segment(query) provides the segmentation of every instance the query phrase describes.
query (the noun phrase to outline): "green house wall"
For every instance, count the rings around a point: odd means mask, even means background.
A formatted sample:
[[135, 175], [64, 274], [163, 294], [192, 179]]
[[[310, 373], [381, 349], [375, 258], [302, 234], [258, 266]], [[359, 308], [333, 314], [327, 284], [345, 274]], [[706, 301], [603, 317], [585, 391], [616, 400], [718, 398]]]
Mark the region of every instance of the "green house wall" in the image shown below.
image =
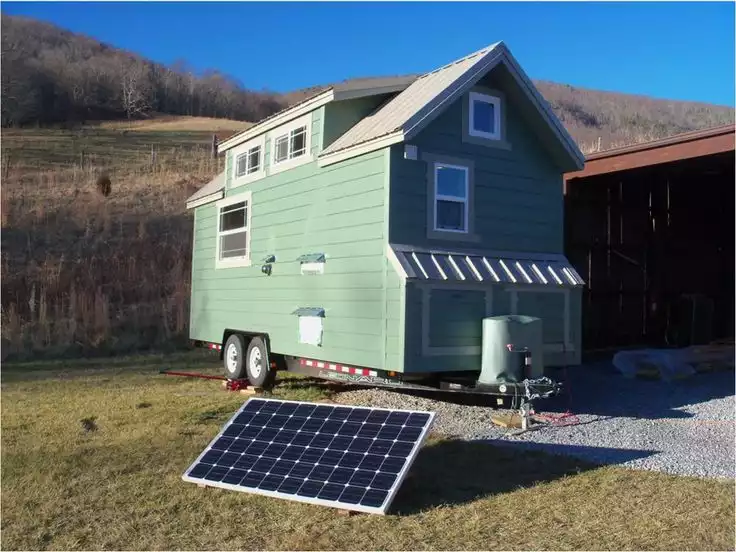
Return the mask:
[[[563, 175], [551, 156], [521, 115], [513, 95], [505, 95], [506, 138], [511, 149], [474, 144], [463, 141], [463, 104], [468, 98], [467, 94], [449, 107], [408, 143], [418, 147], [419, 160], [404, 159], [404, 143], [391, 146], [390, 239], [392, 243], [442, 247], [455, 246], [497, 250], [563, 253]], [[428, 154], [471, 160], [474, 165], [474, 203], [475, 240], [432, 239], [427, 236], [427, 210], [431, 203], [428, 199], [427, 164], [421, 157]], [[478, 86], [493, 88], [499, 85], [490, 74]]]
[[[468, 94], [464, 95], [407, 143], [418, 147], [417, 160], [404, 158], [404, 143], [392, 146], [390, 155], [391, 183], [389, 211], [389, 235], [391, 243], [442, 249], [476, 249], [488, 251], [563, 253], [563, 176], [552, 152], [540, 140], [522, 103], [501, 72], [491, 72], [472, 90], [480, 92], [500, 92], [503, 99], [502, 117], [504, 128], [503, 144], [485, 145], [464, 139]], [[580, 289], [568, 289], [569, 342], [565, 344], [563, 309], [565, 292], [561, 289], [556, 293], [517, 293], [514, 310], [511, 291], [522, 289], [515, 285], [487, 284], [479, 291], [476, 284], [452, 283], [452, 289], [410, 282], [406, 285], [404, 371], [423, 372], [478, 370], [480, 365], [481, 318], [514, 312], [542, 318], [545, 343], [551, 348], [572, 346], [572, 350], [545, 352], [545, 364], [580, 363]], [[428, 213], [433, 197], [428, 175], [428, 163], [435, 158], [471, 162], [473, 172], [473, 194], [471, 212], [475, 223], [470, 237], [454, 234], [438, 239], [428, 233]]]
[[[217, 209], [214, 203], [196, 208], [192, 268], [191, 339], [222, 343], [224, 329], [268, 333], [273, 352], [383, 369], [388, 356], [399, 371], [402, 355], [400, 341], [395, 337], [399, 332], [399, 285], [394, 275], [389, 278], [385, 250], [387, 230], [388, 151], [378, 151], [321, 169], [315, 161], [256, 180], [246, 185], [231, 189], [233, 166], [232, 154], [227, 157], [225, 198], [248, 190], [252, 192], [251, 237], [251, 267], [215, 268]], [[298, 319], [292, 312], [299, 307], [321, 307], [325, 309], [323, 342], [321, 347], [298, 343]], [[301, 275], [298, 257], [310, 253], [323, 253], [326, 258], [324, 275]], [[312, 113], [312, 154], [316, 155], [321, 149], [325, 110], [321, 108]], [[262, 260], [269, 255], [277, 257], [270, 276], [261, 273]], [[267, 134], [266, 159], [270, 159], [270, 138]]]

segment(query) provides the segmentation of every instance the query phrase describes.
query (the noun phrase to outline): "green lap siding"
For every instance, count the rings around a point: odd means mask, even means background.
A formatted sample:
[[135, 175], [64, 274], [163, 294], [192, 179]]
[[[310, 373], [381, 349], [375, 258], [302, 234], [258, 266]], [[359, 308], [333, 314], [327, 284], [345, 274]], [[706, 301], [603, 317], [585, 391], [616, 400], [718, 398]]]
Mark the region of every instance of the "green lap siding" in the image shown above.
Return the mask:
[[433, 289], [429, 299], [429, 347], [477, 347], [481, 346], [482, 328], [482, 320], [485, 316], [485, 291], [468, 291]]
[[[496, 250], [562, 253], [563, 249], [563, 216], [562, 173], [531, 127], [527, 123], [515, 97], [507, 93], [504, 101], [507, 149], [463, 141], [463, 104], [469, 97], [465, 94], [441, 114], [408, 143], [418, 147], [419, 160], [405, 160], [403, 143], [391, 147], [392, 184], [391, 197], [390, 242], [395, 243], [440, 247], [465, 246]], [[424, 154], [468, 160], [474, 165], [475, 197], [471, 208], [475, 219], [475, 238], [471, 241], [427, 238], [427, 210], [433, 198], [428, 199], [427, 162], [422, 160]], [[492, 72], [478, 83], [480, 87], [501, 88]]]
[[[251, 267], [215, 268], [217, 229], [217, 211], [214, 203], [196, 208], [192, 272], [191, 338], [220, 344], [225, 329], [269, 334], [272, 351], [280, 353], [321, 359], [382, 369], [387, 357], [400, 369], [401, 357], [397, 327], [391, 327], [391, 339], [387, 338], [386, 312], [398, 320], [398, 284], [392, 280], [392, 290], [387, 292], [384, 283], [387, 278], [385, 254], [386, 230], [386, 156], [382, 150], [320, 169], [315, 161], [274, 174], [233, 189], [228, 188], [232, 178], [232, 155], [228, 155], [226, 197], [248, 191], [252, 193], [251, 220]], [[298, 343], [298, 319], [292, 312], [299, 307], [321, 307], [325, 309], [322, 347]], [[297, 257], [310, 253], [323, 253], [326, 258], [324, 275], [302, 275]], [[312, 154], [319, 153], [324, 109], [317, 109], [312, 116]], [[270, 277], [261, 272], [262, 260], [269, 255], [276, 255]], [[270, 144], [267, 139], [265, 159], [269, 159]]]
[[543, 343], [550, 344], [562, 344], [565, 342], [564, 335], [564, 324], [565, 326], [564, 307], [565, 298], [563, 293], [543, 293], [526, 292], [518, 294], [517, 314], [533, 316], [541, 318], [543, 322], [542, 328], [543, 338]]

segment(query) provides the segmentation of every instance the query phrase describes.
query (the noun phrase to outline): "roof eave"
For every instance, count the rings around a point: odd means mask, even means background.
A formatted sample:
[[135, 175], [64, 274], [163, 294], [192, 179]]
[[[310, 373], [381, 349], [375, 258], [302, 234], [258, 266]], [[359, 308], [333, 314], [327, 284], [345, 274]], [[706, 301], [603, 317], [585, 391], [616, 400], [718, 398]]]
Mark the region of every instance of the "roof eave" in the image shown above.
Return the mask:
[[223, 189], [213, 193], [194, 200], [186, 202], [186, 209], [189, 210], [218, 200], [224, 198], [224, 193]]

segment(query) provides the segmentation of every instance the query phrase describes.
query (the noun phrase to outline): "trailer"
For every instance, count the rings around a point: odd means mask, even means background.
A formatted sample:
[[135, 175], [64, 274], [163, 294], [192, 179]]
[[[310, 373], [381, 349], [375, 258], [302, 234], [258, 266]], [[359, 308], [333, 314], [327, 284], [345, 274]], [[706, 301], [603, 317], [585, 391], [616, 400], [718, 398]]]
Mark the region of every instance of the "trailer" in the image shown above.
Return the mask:
[[527, 400], [556, 392], [560, 385], [544, 375], [546, 367], [579, 364], [582, 279], [563, 254], [563, 174], [584, 166], [581, 152], [504, 44], [499, 42], [419, 77], [361, 79], [332, 86], [219, 143], [217, 152], [225, 156], [225, 170], [186, 201], [194, 212], [190, 336], [195, 343], [219, 351], [227, 378], [245, 378], [256, 387], [272, 386], [277, 372], [285, 370], [352, 384], [490, 394]]

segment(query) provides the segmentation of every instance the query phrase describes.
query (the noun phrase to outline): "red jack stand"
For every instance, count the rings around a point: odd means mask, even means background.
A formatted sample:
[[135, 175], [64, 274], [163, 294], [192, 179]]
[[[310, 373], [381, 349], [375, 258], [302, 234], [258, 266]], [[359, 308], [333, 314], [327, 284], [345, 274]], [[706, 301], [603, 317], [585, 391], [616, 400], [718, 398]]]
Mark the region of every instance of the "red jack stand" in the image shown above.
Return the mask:
[[198, 373], [186, 372], [180, 372], [163, 370], [159, 372], [165, 375], [185, 377], [191, 377], [201, 379], [207, 379], [223, 381], [223, 388], [228, 391], [241, 391], [239, 392], [253, 391], [250, 393], [255, 393], [255, 388], [249, 388], [248, 381], [247, 379], [231, 379], [224, 376], [211, 375]]

